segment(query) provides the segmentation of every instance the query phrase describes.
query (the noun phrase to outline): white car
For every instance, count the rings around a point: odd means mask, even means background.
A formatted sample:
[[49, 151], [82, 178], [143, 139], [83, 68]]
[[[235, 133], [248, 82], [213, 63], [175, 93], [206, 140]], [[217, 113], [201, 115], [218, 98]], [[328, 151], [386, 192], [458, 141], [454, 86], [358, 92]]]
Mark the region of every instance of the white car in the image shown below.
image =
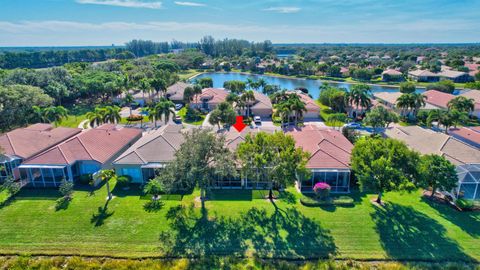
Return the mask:
[[175, 108], [176, 110], [180, 110], [183, 106], [183, 104], [175, 104]]
[[254, 116], [254, 123], [257, 124], [261, 124], [261, 117], [259, 116]]
[[352, 122], [346, 124], [343, 126], [349, 128], [353, 129], [357, 129], [362, 127], [360, 123]]

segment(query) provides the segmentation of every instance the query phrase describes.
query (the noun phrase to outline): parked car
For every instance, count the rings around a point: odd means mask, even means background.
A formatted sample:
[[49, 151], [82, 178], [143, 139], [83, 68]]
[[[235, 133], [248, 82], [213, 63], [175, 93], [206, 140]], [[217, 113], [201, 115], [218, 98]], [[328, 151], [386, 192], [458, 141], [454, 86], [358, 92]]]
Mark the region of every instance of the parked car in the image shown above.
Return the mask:
[[180, 110], [183, 106], [183, 104], [175, 104], [175, 108], [176, 110]]
[[176, 116], [173, 121], [176, 123], [182, 123], [182, 118], [180, 116]]
[[355, 122], [352, 122], [345, 124], [343, 127], [354, 129], [357, 129], [362, 127], [363, 126], [359, 123]]
[[254, 123], [257, 124], [261, 124], [261, 117], [259, 116], [254, 116]]

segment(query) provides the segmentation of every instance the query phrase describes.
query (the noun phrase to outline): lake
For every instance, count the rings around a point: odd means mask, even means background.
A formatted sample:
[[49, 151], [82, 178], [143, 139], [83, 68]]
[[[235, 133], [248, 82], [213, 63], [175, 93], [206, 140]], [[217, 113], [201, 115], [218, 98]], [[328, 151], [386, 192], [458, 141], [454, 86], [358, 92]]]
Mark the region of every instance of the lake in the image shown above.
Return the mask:
[[[234, 72], [229, 73], [215, 72], [210, 72], [198, 75], [193, 80], [205, 77], [211, 77], [213, 80], [214, 87], [218, 88], [222, 88], [225, 81], [236, 80], [245, 81], [249, 78], [255, 80], [262, 78], [269, 84], [275, 85], [279, 85], [281, 89], [287, 89], [292, 90], [298, 88], [306, 88], [314, 99], [318, 98], [320, 92], [319, 87], [322, 85], [323, 81], [319, 80], [312, 80], [292, 78], [284, 78], [266, 75], [246, 74]], [[397, 87], [392, 87], [376, 85], [371, 86], [373, 92], [394, 92], [399, 91]], [[352, 86], [352, 84], [343, 82], [329, 82], [331, 85], [348, 89]], [[425, 90], [420, 88], [419, 87], [418, 92], [422, 92]]]

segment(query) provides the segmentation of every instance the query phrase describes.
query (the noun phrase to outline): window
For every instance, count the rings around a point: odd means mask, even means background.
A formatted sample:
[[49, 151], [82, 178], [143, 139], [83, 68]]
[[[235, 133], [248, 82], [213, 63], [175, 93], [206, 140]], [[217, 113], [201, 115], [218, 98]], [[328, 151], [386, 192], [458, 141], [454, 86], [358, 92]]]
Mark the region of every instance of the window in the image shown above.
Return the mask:
[[142, 181], [142, 177], [141, 170], [138, 168], [122, 168], [121, 171], [122, 175], [127, 175], [131, 177], [134, 182]]

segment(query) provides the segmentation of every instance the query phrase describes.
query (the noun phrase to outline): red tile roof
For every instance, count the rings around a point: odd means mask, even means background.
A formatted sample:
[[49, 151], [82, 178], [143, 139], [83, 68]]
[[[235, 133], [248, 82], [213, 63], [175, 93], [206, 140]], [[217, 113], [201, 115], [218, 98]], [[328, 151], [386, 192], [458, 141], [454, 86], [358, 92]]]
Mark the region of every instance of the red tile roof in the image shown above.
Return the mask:
[[43, 124], [39, 123], [23, 128], [19, 128], [9, 132], [0, 135], [0, 148], [8, 155], [13, 156], [18, 156], [24, 159], [27, 159], [46, 150], [51, 147], [81, 132], [82, 129], [61, 127], [55, 128], [50, 124]]
[[460, 137], [479, 145], [480, 145], [480, 127], [476, 127], [470, 128], [461, 127], [459, 128], [450, 129], [449, 132], [451, 135]]
[[455, 96], [451, 94], [446, 93], [435, 90], [429, 90], [423, 93], [423, 95], [427, 97], [426, 102], [435, 106], [446, 109], [447, 107], [448, 102], [454, 98], [455, 98]]
[[304, 93], [298, 90], [296, 91], [287, 91], [287, 93], [293, 93], [297, 94], [300, 98], [305, 104], [308, 113], [309, 112], [320, 112], [320, 108], [311, 97]]
[[87, 130], [72, 138], [32, 158], [25, 161], [24, 164], [47, 164], [51, 165], [58, 164], [72, 164], [78, 161], [93, 160], [103, 164], [120, 152], [124, 147], [128, 146], [141, 137], [142, 133], [140, 129], [126, 128], [118, 128], [114, 125], [110, 124], [106, 124], [96, 128]]
[[227, 96], [228, 96], [228, 92], [224, 89], [220, 88], [206, 88], [202, 90], [202, 95], [201, 93], [198, 97], [199, 102], [201, 102], [201, 100], [206, 99], [208, 100], [207, 103], [212, 104], [217, 104], [222, 102], [225, 101]]
[[288, 130], [287, 134], [292, 135], [296, 142], [297, 147], [300, 147], [304, 150], [309, 152], [311, 156], [307, 164], [307, 168], [316, 169], [348, 169], [349, 167], [351, 153], [353, 146], [339, 131], [328, 128], [322, 128], [312, 125], [308, 125], [302, 128]]

